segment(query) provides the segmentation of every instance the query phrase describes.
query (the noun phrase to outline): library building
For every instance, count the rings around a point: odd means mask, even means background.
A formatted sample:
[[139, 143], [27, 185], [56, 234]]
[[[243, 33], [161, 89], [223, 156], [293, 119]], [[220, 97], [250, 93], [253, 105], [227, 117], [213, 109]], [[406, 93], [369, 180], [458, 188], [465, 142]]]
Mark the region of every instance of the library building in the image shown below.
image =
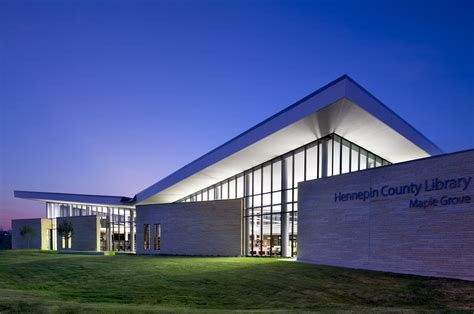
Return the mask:
[[[15, 197], [43, 203], [44, 218], [12, 220], [12, 243], [14, 249], [31, 248], [81, 254], [104, 254], [107, 250], [127, 254], [285, 258], [300, 262], [401, 273], [474, 280], [474, 149], [446, 154], [427, 138], [352, 79], [344, 75], [141, 191], [131, 196], [90, 195], [14, 190]], [[24, 229], [34, 230], [25, 235]]]

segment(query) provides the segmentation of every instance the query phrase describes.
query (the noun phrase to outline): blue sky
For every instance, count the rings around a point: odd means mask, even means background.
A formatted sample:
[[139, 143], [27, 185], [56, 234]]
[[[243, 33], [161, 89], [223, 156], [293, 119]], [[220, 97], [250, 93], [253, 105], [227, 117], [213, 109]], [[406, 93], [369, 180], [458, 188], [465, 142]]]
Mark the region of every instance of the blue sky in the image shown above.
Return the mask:
[[11, 218], [39, 217], [45, 214], [44, 203], [13, 199], [13, 189], [132, 196], [156, 181], [343, 74], [348, 74], [445, 151], [450, 152], [474, 147], [474, 1], [20, 1], [0, 0], [0, 180], [0, 227], [9, 228]]

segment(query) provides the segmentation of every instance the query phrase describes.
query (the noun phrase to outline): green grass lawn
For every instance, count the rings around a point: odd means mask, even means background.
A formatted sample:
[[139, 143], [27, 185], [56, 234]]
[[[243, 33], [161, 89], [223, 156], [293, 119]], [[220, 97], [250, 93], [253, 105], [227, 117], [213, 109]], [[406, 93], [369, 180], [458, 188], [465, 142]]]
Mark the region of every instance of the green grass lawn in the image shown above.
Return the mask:
[[370, 310], [464, 310], [472, 312], [474, 308], [474, 282], [442, 279], [310, 265], [270, 258], [216, 258], [182, 257], [114, 256], [65, 255], [34, 251], [0, 251], [0, 312], [8, 311], [61, 312], [73, 311], [84, 312], [98, 311], [109, 312], [155, 311], [211, 311], [215, 310], [280, 311], [349, 310], [363, 311]]

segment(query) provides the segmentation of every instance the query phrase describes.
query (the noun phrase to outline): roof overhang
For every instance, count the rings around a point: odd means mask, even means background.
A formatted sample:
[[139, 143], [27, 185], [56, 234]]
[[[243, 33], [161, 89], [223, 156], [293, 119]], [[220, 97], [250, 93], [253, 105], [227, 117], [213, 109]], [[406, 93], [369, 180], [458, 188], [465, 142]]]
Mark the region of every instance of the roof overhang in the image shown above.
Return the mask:
[[174, 202], [188, 195], [278, 156], [331, 133], [336, 133], [393, 163], [421, 158], [442, 153], [439, 148], [349, 77], [345, 75], [294, 104], [182, 168], [136, 195], [136, 204], [167, 203]]
[[127, 197], [115, 196], [89, 195], [78, 194], [56, 193], [43, 192], [21, 191], [14, 191], [14, 197], [20, 198], [41, 201], [45, 202], [62, 203], [82, 204], [87, 205], [107, 206], [112, 207], [119, 207], [134, 208], [133, 199]]

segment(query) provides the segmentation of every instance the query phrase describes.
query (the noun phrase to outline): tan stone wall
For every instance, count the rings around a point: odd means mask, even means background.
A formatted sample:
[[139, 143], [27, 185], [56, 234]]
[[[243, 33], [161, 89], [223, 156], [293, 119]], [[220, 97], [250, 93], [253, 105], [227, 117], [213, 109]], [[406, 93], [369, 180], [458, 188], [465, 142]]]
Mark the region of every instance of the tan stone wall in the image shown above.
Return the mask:
[[[137, 254], [145, 254], [188, 255], [215, 256], [240, 256], [242, 252], [242, 200], [231, 200], [162, 204], [137, 206], [136, 210], [137, 242]], [[161, 224], [161, 251], [154, 251], [153, 233], [155, 224]], [[151, 236], [150, 251], [144, 250], [144, 224], [150, 224]]]
[[[405, 273], [458, 278], [474, 280], [474, 150], [435, 157], [316, 180], [299, 183], [298, 260], [330, 265]], [[374, 197], [364, 200], [336, 201], [336, 193], [344, 193], [375, 190], [380, 190], [384, 185], [397, 186], [424, 183], [426, 179], [429, 187], [432, 179], [444, 180], [471, 177], [470, 186], [463, 191], [463, 187], [433, 191], [424, 191], [424, 184], [418, 196], [408, 193], [399, 195]], [[410, 207], [410, 200], [438, 200], [437, 206], [419, 207]], [[443, 196], [464, 198], [467, 202], [455, 205], [438, 204]]]
[[73, 235], [71, 239], [71, 248], [63, 248], [61, 235], [57, 232], [57, 247], [58, 251], [100, 251], [100, 216], [90, 215], [92, 216], [83, 216], [65, 217], [57, 218], [56, 226], [59, 226], [64, 220], [71, 221], [74, 231]]
[[46, 218], [42, 218], [41, 221], [41, 249], [44, 250], [50, 250], [54, 248], [50, 247], [52, 244], [52, 242], [50, 242], [49, 231], [52, 227], [52, 223], [51, 219]]
[[[45, 250], [49, 249], [49, 243], [48, 230], [51, 229], [51, 220], [44, 218], [37, 218], [33, 219], [22, 219], [12, 220], [12, 249], [38, 249]], [[20, 232], [22, 227], [29, 226], [33, 228], [33, 233], [30, 237], [25, 237], [21, 236]]]

